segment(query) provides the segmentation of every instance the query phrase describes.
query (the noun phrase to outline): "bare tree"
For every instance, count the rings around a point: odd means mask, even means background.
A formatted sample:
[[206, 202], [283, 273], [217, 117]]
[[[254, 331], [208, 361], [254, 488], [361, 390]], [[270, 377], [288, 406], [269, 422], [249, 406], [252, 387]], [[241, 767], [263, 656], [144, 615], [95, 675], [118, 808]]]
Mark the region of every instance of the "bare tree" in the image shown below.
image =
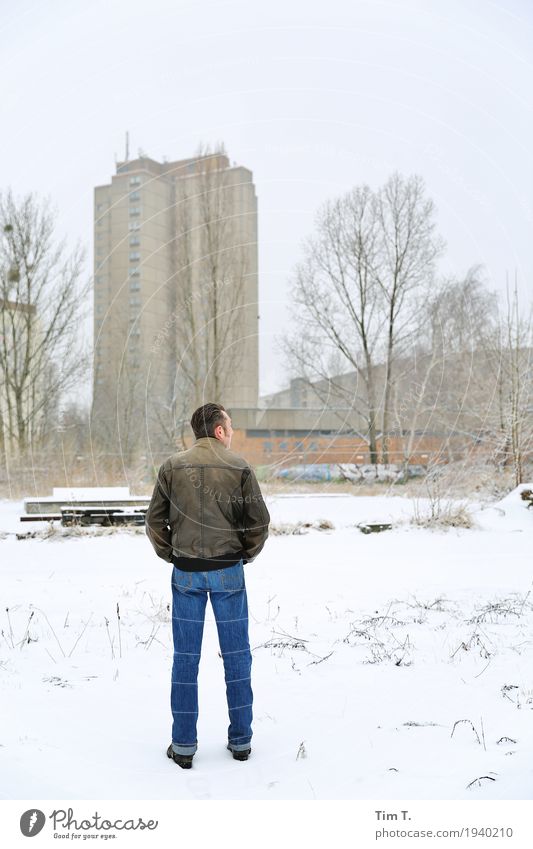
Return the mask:
[[[326, 408], [332, 407], [342, 398], [362, 421], [369, 447], [371, 463], [377, 463], [377, 402], [374, 375], [374, 355], [382, 324], [377, 308], [378, 290], [371, 270], [376, 260], [376, 235], [373, 196], [369, 186], [363, 185], [342, 197], [325, 203], [317, 213], [314, 235], [306, 239], [303, 246], [304, 259], [296, 266], [292, 290], [293, 318], [297, 331], [282, 339], [281, 344], [294, 372], [311, 384]], [[333, 375], [348, 371], [355, 372], [356, 383], [363, 383], [364, 391], [355, 392], [341, 380], [333, 382]]]
[[237, 339], [239, 326], [243, 324], [248, 306], [245, 302], [246, 276], [251, 273], [248, 258], [247, 230], [239, 200], [240, 186], [231, 170], [218, 167], [222, 147], [214, 151], [203, 145], [197, 150], [194, 180], [179, 180], [180, 196], [176, 198], [176, 221], [175, 260], [177, 271], [175, 280], [177, 380], [175, 419], [181, 421], [186, 410], [204, 403], [206, 399], [222, 399], [235, 378], [242, 361], [242, 348]]
[[128, 316], [115, 312], [109, 322], [106, 334], [110, 347], [122, 352], [120, 359], [106, 363], [105, 371], [99, 371], [94, 376], [103, 375], [103, 382], [98, 387], [98, 392], [94, 394], [90, 423], [92, 453], [117, 470], [129, 469], [140, 451], [144, 449], [146, 424], [144, 414], [145, 407], [146, 375], [141, 361], [129, 353], [128, 346], [130, 341], [131, 327]]
[[527, 315], [520, 313], [516, 288], [512, 296], [507, 292], [506, 309], [501, 311], [496, 292], [488, 290], [484, 284], [479, 266], [474, 266], [461, 281], [448, 280], [428, 302], [422, 312], [417, 344], [405, 362], [405, 378], [400, 381], [395, 396], [397, 424], [408, 437], [404, 444], [404, 463], [408, 462], [414, 443], [415, 433], [432, 432], [438, 434], [438, 452], [444, 460], [462, 459], [468, 463], [475, 453], [487, 460], [493, 460], [502, 472], [506, 466], [512, 467], [516, 485], [523, 480], [525, 458], [530, 458], [533, 448], [533, 378], [532, 311]]
[[438, 308], [439, 330], [434, 343], [447, 357], [430, 400], [434, 406], [436, 419], [447, 434], [442, 448], [450, 447], [450, 439], [463, 437], [465, 450], [475, 445], [486, 458], [494, 461], [500, 470], [512, 465], [516, 482], [520, 482], [523, 474], [523, 461], [533, 448], [532, 431], [533, 398], [532, 389], [532, 313], [522, 314], [519, 307], [517, 290], [511, 295], [507, 286], [506, 303], [502, 311], [497, 293], [487, 290], [481, 279], [479, 267], [473, 267], [464, 281], [446, 288]]
[[434, 219], [435, 209], [433, 201], [424, 197], [425, 188], [423, 179], [416, 175], [406, 179], [396, 172], [377, 193], [376, 202], [379, 248], [372, 272], [380, 288], [385, 306], [385, 369], [382, 423], [382, 462], [386, 465], [389, 461], [388, 437], [391, 419], [390, 407], [393, 390], [395, 360], [409, 344], [418, 328], [417, 313], [435, 281], [435, 261], [444, 248], [444, 241], [436, 236]]
[[506, 311], [501, 320], [501, 350], [500, 357], [501, 367], [498, 381], [500, 408], [500, 438], [496, 454], [503, 467], [512, 462], [515, 486], [523, 482], [524, 462], [533, 455], [533, 304], [529, 306], [527, 313], [522, 313], [520, 308], [516, 278], [514, 288], [510, 294], [508, 283], [506, 289]]
[[[294, 318], [299, 330], [282, 339], [281, 345], [294, 372], [303, 377], [319, 392], [316, 382], [338, 398], [344, 396], [363, 424], [372, 463], [378, 463], [378, 416], [381, 409], [382, 462], [389, 463], [388, 430], [390, 426], [395, 360], [404, 353], [418, 325], [417, 310], [434, 283], [434, 265], [444, 243], [434, 233], [433, 202], [425, 198], [423, 181], [417, 176], [406, 179], [395, 173], [380, 190], [375, 192], [363, 185], [324, 205], [317, 215], [314, 235], [306, 240], [303, 247], [304, 258], [296, 268], [293, 287]], [[351, 370], [355, 375], [355, 385], [341, 380], [332, 385], [332, 363], [337, 366], [337, 374]], [[331, 405], [331, 396], [323, 402]]]
[[435, 307], [438, 321], [432, 344], [440, 351], [443, 359], [443, 367], [441, 373], [433, 379], [431, 399], [435, 412], [433, 418], [437, 426], [444, 434], [442, 450], [450, 460], [455, 458], [453, 445], [463, 444], [462, 453], [468, 456], [469, 449], [474, 446], [484, 448], [488, 442], [495, 404], [497, 372], [494, 360], [490, 352], [499, 323], [498, 300], [496, 293], [487, 289], [480, 266], [473, 266], [462, 281], [448, 283]]
[[90, 283], [80, 283], [85, 252], [78, 246], [67, 255], [65, 241], [55, 242], [55, 216], [47, 201], [39, 201], [33, 193], [17, 200], [9, 190], [0, 195], [0, 422], [5, 451], [25, 453], [29, 446], [37, 447], [45, 442], [62, 397], [85, 376], [90, 366], [89, 353], [83, 350], [79, 331]]
[[418, 323], [412, 345], [404, 358], [398, 360], [393, 405], [397, 428], [404, 435], [403, 448], [403, 460], [405, 473], [415, 444], [416, 436], [438, 434], [440, 455], [452, 460], [456, 438], [462, 435], [466, 443], [474, 444], [485, 430], [491, 397], [486, 358], [484, 352], [487, 338], [497, 323], [498, 314], [496, 294], [485, 289], [480, 266], [471, 267], [462, 280], [450, 279], [440, 281], [421, 306], [418, 316]]

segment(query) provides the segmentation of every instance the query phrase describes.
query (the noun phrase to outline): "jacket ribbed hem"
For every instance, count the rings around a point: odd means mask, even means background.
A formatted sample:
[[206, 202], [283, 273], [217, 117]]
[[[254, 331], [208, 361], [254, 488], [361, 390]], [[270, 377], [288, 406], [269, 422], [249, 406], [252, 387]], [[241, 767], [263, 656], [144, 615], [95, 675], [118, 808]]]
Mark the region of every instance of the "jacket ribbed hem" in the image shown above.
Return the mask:
[[172, 559], [173, 565], [177, 568], [183, 571], [199, 572], [202, 571], [212, 571], [232, 567], [242, 560], [246, 562], [244, 550], [239, 552], [234, 552], [215, 556], [208, 558], [195, 558], [178, 555], [173, 554]]

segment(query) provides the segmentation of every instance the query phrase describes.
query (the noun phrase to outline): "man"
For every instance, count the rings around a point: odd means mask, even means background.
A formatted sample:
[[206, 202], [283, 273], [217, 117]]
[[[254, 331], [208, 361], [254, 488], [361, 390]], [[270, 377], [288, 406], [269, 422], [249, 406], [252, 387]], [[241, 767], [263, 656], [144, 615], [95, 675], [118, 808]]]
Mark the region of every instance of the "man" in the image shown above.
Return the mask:
[[253, 471], [244, 459], [230, 450], [233, 433], [231, 419], [222, 405], [209, 403], [194, 411], [191, 424], [196, 440], [192, 448], [173, 455], [162, 464], [146, 516], [146, 532], [158, 556], [173, 564], [171, 585], [173, 598], [172, 621], [174, 652], [171, 684], [172, 740], [166, 755], [183, 768], [190, 768], [197, 745], [198, 690], [197, 680], [207, 598], [208, 592], [214, 612], [223, 662], [230, 724], [228, 730], [228, 748], [236, 760], [246, 761], [251, 751], [252, 721], [251, 655], [248, 636], [248, 610], [243, 565], [252, 562], [262, 549], [268, 536], [269, 514]]

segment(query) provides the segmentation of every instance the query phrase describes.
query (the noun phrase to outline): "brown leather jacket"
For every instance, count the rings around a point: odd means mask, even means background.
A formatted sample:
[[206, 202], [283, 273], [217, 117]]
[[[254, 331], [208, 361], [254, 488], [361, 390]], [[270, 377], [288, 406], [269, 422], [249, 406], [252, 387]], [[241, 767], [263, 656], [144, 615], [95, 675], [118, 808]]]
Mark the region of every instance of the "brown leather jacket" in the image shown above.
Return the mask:
[[157, 555], [168, 562], [172, 562], [172, 555], [196, 558], [206, 558], [229, 554], [241, 554], [245, 562], [251, 562], [262, 549], [268, 536], [270, 516], [263, 499], [255, 474], [245, 459], [234, 453], [213, 436], [198, 439], [191, 448], [171, 456], [160, 467], [150, 504], [145, 517], [146, 531]]

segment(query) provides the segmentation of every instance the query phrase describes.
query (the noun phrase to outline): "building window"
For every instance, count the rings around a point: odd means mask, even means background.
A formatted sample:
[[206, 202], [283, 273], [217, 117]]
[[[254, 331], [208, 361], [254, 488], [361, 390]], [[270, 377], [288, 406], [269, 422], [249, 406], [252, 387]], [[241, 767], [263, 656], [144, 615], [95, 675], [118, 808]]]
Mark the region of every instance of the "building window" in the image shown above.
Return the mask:
[[141, 195], [139, 191], [135, 191], [130, 193], [129, 198], [130, 203], [133, 202], [139, 201], [141, 197]]
[[141, 212], [141, 208], [139, 207], [130, 207], [129, 209], [129, 213], [130, 217], [133, 217], [140, 216]]
[[[140, 222], [129, 222], [129, 223], [128, 227], [130, 231], [137, 230], [139, 230], [141, 225], [140, 226]], [[130, 212], [131, 214], [131, 209]]]
[[139, 306], [141, 305], [141, 301], [140, 298], [136, 297], [130, 298], [130, 306]]
[[103, 209], [107, 208], [107, 203], [103, 202], [101, 202], [96, 204], [96, 210], [99, 211], [103, 210]]
[[140, 277], [140, 268], [136, 266], [129, 269], [129, 277]]
[[140, 240], [139, 236], [135, 235], [135, 236], [130, 237], [130, 246], [133, 246], [140, 245]]
[[136, 261], [140, 260], [140, 252], [136, 251], [134, 251], [129, 253], [129, 260], [132, 261]]
[[139, 176], [132, 176], [129, 182], [130, 186], [134, 186], [142, 184], [141, 183], [141, 177]]
[[129, 287], [130, 291], [140, 291], [141, 287], [140, 281], [131, 281]]

